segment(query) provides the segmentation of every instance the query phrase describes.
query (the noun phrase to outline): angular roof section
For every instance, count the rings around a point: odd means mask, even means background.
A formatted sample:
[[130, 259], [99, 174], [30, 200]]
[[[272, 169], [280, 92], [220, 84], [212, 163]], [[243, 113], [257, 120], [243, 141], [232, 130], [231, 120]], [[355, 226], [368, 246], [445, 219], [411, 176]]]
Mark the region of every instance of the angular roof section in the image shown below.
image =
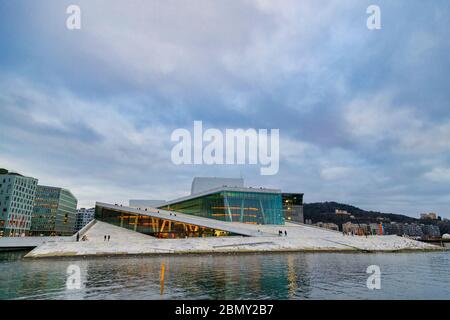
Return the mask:
[[235, 187], [244, 187], [244, 178], [233, 178], [211, 177], [195, 177], [192, 182], [191, 191], [191, 195], [205, 191], [215, 188], [224, 186]]
[[74, 198], [78, 201], [78, 200], [73, 194], [70, 190], [62, 187], [58, 187], [45, 185], [38, 185], [37, 187], [52, 189], [58, 190], [59, 192], [64, 191], [68, 193]]
[[273, 234], [261, 231], [258, 230], [256, 226], [244, 224], [245, 223], [222, 221], [178, 212], [155, 208], [150, 210], [141, 210], [134, 208], [98, 202], [96, 202], [96, 208], [103, 209], [101, 208], [117, 211], [148, 216], [171, 221], [195, 225], [209, 228], [217, 230], [227, 231], [236, 234], [246, 236], [273, 236]]
[[170, 201], [165, 202], [161, 207], [165, 207], [165, 206], [193, 199], [207, 195], [211, 194], [225, 191], [236, 192], [245, 192], [268, 193], [272, 193], [281, 194], [281, 190], [279, 189], [254, 188], [250, 187], [231, 187], [223, 186], [208, 190], [198, 193], [183, 197], [178, 198]]
[[144, 199], [130, 199], [129, 202], [129, 207], [155, 207], [163, 205], [166, 201], [164, 200]]

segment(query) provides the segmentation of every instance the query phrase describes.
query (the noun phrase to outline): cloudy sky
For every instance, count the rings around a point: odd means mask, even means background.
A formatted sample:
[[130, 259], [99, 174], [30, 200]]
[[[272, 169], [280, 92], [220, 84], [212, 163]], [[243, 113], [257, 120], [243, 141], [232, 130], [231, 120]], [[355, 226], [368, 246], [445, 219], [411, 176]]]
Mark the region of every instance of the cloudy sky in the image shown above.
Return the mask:
[[[446, 0], [370, 0], [277, 1], [261, 0], [220, 1], [142, 0], [122, 1], [0, 0], [0, 166], [38, 178], [40, 183], [68, 188], [79, 198], [79, 206], [91, 206], [97, 201], [127, 204], [129, 198], [170, 199], [187, 194], [193, 176], [245, 177], [247, 186], [264, 186], [305, 193], [305, 202], [338, 201], [370, 209], [416, 216], [421, 212], [432, 211], [450, 219], [450, 2]], [[202, 120], [205, 128], [280, 128], [280, 170], [276, 176], [261, 176], [256, 165], [215, 166], [199, 165], [174, 165], [171, 161], [171, 132], [177, 128], [192, 129], [194, 120]], [[72, 3], [81, 7], [81, 30], [71, 31], [66, 28], [66, 9]], [[374, 3], [381, 7], [382, 30], [367, 30], [367, 7]]]

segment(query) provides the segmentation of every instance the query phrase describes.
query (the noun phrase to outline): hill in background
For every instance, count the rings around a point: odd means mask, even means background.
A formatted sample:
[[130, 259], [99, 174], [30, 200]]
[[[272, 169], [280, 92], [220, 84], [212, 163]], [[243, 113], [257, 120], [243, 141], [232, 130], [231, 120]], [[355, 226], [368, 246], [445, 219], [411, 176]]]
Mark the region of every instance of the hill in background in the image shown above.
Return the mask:
[[[304, 220], [310, 219], [313, 224], [319, 222], [330, 223], [334, 223], [340, 226], [344, 223], [349, 222], [364, 224], [373, 223], [389, 223], [393, 222], [398, 223], [409, 223], [436, 225], [439, 227], [441, 234], [450, 233], [450, 221], [448, 220], [441, 221], [440, 216], [438, 220], [423, 220], [399, 214], [389, 213], [384, 213], [376, 211], [367, 211], [354, 206], [335, 202], [322, 202], [318, 203], [304, 203]], [[347, 211], [350, 215], [336, 215], [335, 209]], [[350, 218], [351, 214], [354, 218]]]
[[331, 222], [341, 224], [342, 222], [355, 221], [348, 216], [345, 217], [335, 214], [336, 209], [346, 211], [352, 215], [361, 223], [391, 222], [406, 223], [423, 223], [423, 221], [415, 218], [399, 214], [387, 213], [383, 213], [375, 211], [367, 211], [354, 206], [335, 202], [322, 202], [318, 203], [304, 203], [304, 219], [311, 219], [313, 223], [320, 222]]

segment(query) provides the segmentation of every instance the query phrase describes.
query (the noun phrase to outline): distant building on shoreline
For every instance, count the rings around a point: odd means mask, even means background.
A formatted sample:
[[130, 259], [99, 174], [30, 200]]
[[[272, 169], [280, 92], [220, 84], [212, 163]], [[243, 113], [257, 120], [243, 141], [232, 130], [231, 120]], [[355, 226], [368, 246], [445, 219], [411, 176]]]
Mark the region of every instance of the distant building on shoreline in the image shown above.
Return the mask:
[[405, 235], [410, 237], [421, 238], [437, 238], [441, 236], [440, 231], [438, 226], [434, 225], [429, 225], [412, 223], [408, 224], [409, 223], [397, 223], [393, 222], [395, 223], [384, 224], [384, 230], [385, 234], [390, 235], [398, 235], [400, 236]]
[[74, 232], [78, 232], [80, 230], [90, 222], [94, 219], [95, 213], [95, 208], [91, 208], [87, 209], [86, 208], [82, 208], [77, 210], [75, 227]]
[[328, 223], [318, 222], [314, 224], [314, 225], [319, 227], [328, 229], [330, 230], [339, 231], [339, 226], [337, 224], [333, 223]]
[[361, 235], [371, 234], [369, 230], [368, 225], [364, 224], [355, 224], [351, 222], [347, 222], [342, 225], [342, 231], [347, 234]]
[[74, 233], [77, 216], [77, 200], [70, 191], [59, 187], [44, 186], [38, 185], [36, 190], [36, 194], [30, 233], [35, 236], [68, 236]]
[[420, 215], [420, 219], [423, 220], [437, 220], [438, 218], [436, 213], [423, 213], [421, 214]]
[[38, 180], [32, 177], [27, 177], [16, 173], [10, 172], [5, 169], [0, 169], [0, 237], [5, 236], [5, 237], [24, 236], [28, 234], [31, 226], [32, 215], [35, 196]]
[[345, 210], [335, 209], [335, 214], [341, 216], [349, 216], [352, 215]]
[[406, 236], [416, 238], [436, 238], [440, 237], [439, 227], [434, 225], [428, 225], [412, 223], [394, 223], [396, 222], [379, 224], [375, 223], [365, 224], [357, 224], [350, 222], [342, 224], [343, 232], [350, 234], [361, 235], [369, 234], [372, 235], [391, 235]]

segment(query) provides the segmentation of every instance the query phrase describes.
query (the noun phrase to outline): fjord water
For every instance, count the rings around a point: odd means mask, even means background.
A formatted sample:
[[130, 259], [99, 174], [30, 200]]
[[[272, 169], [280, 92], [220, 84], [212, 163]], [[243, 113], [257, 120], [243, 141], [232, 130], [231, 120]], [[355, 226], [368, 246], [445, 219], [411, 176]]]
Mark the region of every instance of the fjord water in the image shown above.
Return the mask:
[[[31, 260], [23, 259], [24, 251], [13, 253], [0, 253], [0, 299], [450, 299], [450, 252], [392, 253], [365, 254], [361, 253], [294, 253], [278, 254], [200, 255], [128, 257], [99, 257], [95, 258]], [[369, 290], [365, 284], [369, 275], [365, 271], [369, 265], [379, 265], [381, 272], [381, 290]], [[67, 271], [70, 265], [78, 265], [81, 272], [81, 289], [66, 289]], [[164, 281], [160, 280], [164, 273]]]

